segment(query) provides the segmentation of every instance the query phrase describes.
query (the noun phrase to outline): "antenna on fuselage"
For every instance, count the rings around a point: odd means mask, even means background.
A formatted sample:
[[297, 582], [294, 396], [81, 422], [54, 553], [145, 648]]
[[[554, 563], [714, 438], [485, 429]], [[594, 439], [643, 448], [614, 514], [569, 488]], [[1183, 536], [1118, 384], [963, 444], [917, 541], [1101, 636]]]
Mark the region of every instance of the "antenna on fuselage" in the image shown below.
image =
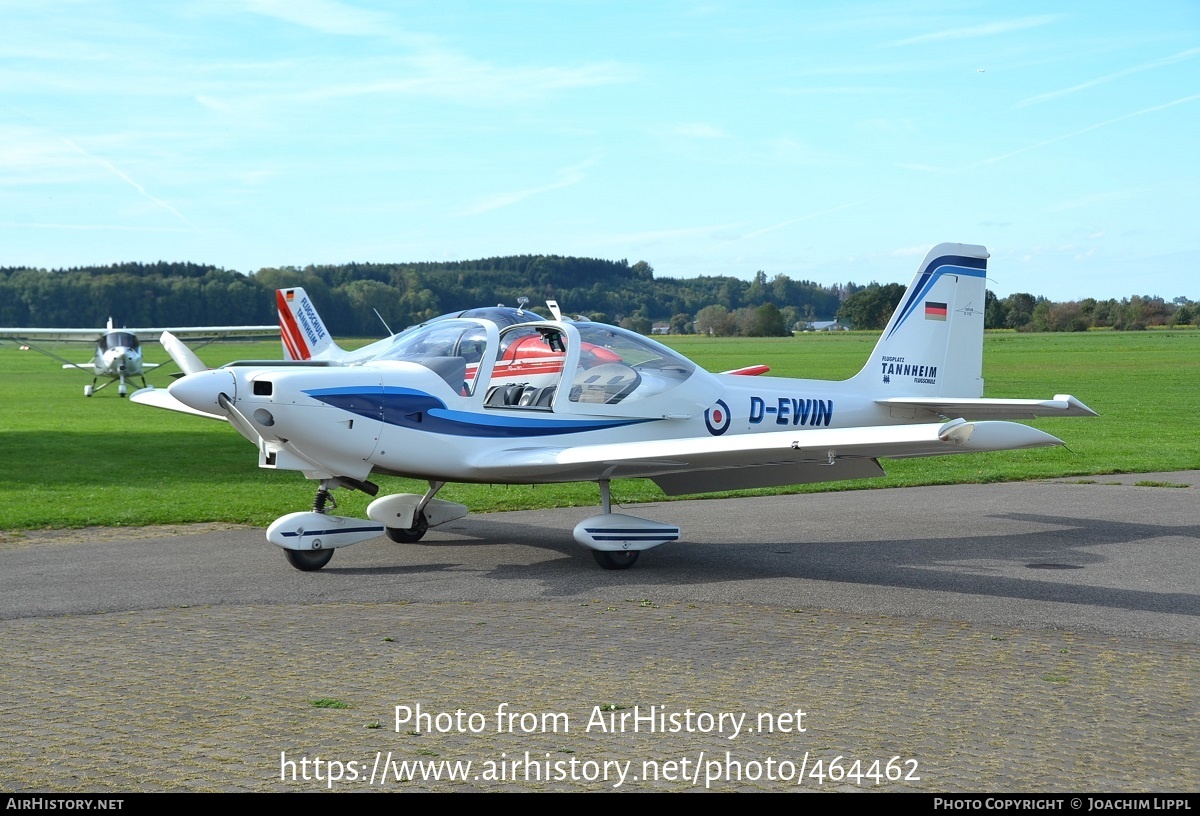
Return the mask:
[[521, 296], [517, 298], [518, 306], [517, 308], [518, 314], [524, 314], [524, 309], [525, 305], [529, 302], [529, 298], [525, 296]]
[[396, 335], [390, 328], [386, 321], [378, 311], [377, 309], [373, 308], [373, 310], [377, 316], [381, 320], [390, 337]]

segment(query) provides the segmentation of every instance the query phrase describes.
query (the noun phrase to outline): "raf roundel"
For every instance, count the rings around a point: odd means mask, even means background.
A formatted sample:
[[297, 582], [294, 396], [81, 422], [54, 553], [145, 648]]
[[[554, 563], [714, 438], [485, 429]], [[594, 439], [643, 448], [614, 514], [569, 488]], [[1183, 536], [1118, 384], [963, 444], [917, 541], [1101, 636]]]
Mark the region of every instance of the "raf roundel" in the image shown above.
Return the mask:
[[730, 419], [730, 412], [727, 404], [722, 400], [718, 400], [715, 405], [705, 412], [705, 423], [710, 434], [717, 436], [724, 434], [729, 429]]

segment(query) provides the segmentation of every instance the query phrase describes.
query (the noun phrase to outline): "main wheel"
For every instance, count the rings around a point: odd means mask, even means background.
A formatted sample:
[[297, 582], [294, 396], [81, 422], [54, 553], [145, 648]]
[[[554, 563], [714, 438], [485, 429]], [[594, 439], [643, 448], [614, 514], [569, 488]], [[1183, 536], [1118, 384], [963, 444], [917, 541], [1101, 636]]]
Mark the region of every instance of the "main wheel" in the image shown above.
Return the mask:
[[398, 543], [413, 543], [422, 539], [428, 530], [428, 523], [425, 514], [422, 512], [417, 515], [413, 527], [408, 529], [387, 527], [386, 532], [387, 537], [391, 540]]
[[618, 551], [611, 551], [593, 550], [592, 554], [597, 564], [606, 570], [621, 570], [631, 568], [636, 562], [640, 554], [638, 550]]
[[332, 557], [334, 551], [332, 548], [319, 550], [297, 550], [285, 549], [284, 553], [290, 564], [295, 568], [302, 571], [316, 571], [324, 567]]

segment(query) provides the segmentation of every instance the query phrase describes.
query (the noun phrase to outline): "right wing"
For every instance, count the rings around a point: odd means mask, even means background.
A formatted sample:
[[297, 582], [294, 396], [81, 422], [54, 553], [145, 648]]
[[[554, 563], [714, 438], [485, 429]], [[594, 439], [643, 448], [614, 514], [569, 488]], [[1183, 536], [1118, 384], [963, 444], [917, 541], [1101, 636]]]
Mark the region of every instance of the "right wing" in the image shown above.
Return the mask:
[[472, 476], [499, 481], [562, 481], [641, 477], [650, 478], [669, 495], [864, 478], [885, 475], [878, 458], [905, 458], [1059, 445], [1060, 439], [1028, 426], [1007, 422], [968, 422], [958, 419], [943, 423], [845, 428], [826, 428], [714, 437], [699, 437], [567, 447], [516, 447], [483, 455], [472, 464]]
[[31, 340], [77, 342], [88, 342], [95, 343], [99, 337], [105, 333], [107, 329], [101, 328], [92, 329], [48, 328], [0, 328], [0, 339], [7, 339], [25, 342]]
[[122, 329], [149, 338], [158, 339], [164, 331], [184, 340], [203, 340], [212, 341], [229, 338], [270, 337], [279, 335], [281, 329], [276, 325], [246, 325], [242, 326], [230, 326], [146, 328]]

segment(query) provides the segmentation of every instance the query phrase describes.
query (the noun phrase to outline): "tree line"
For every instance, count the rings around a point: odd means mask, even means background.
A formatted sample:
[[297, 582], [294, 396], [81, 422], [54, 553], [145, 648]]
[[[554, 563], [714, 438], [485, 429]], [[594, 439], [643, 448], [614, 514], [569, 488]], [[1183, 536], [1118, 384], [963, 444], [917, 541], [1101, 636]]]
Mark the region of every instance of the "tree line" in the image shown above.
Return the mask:
[[[1041, 332], [1086, 331], [1093, 328], [1109, 328], [1117, 330], [1141, 330], [1153, 326], [1193, 325], [1200, 316], [1200, 304], [1181, 296], [1169, 301], [1157, 296], [1134, 296], [1119, 300], [1086, 298], [1080, 301], [1056, 302], [1027, 293], [1016, 293], [1000, 300], [991, 290], [987, 290], [984, 315], [986, 328]], [[883, 329], [903, 294], [905, 288], [897, 284], [872, 284], [848, 297], [838, 311], [838, 319], [855, 328]]]
[[[758, 271], [749, 281], [725, 275], [681, 279], [655, 276], [649, 263], [556, 256], [524, 255], [455, 262], [320, 265], [263, 268], [252, 274], [192, 263], [129, 263], [64, 269], [0, 268], [0, 325], [15, 327], [98, 327], [111, 315], [117, 325], [150, 327], [274, 323], [276, 288], [305, 287], [334, 335], [374, 337], [384, 332], [380, 317], [395, 330], [452, 311], [501, 303], [514, 305], [525, 296], [533, 309], [547, 315], [543, 301], [555, 298], [567, 314], [620, 325], [648, 334], [651, 330], [719, 335], [775, 336], [834, 317], [854, 329], [882, 329], [903, 292], [901, 284], [821, 284]], [[1131, 330], [1152, 325], [1195, 323], [1198, 305], [1184, 298], [1137, 297], [1121, 300], [1055, 303], [1023, 293], [999, 300], [989, 290], [985, 316], [989, 327], [1044, 331], [1082, 330], [1096, 325]]]

